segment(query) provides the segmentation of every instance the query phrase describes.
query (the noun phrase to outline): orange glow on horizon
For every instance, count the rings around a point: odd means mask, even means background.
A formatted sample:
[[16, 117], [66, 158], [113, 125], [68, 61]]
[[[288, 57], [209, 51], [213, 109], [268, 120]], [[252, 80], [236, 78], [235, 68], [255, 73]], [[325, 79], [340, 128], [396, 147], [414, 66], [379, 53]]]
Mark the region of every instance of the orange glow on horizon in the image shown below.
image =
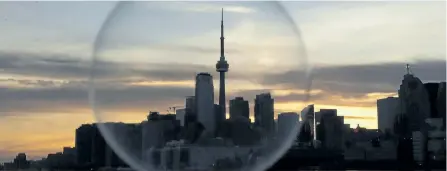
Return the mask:
[[[46, 113], [40, 112], [31, 114], [3, 117], [0, 121], [0, 134], [4, 137], [10, 137], [8, 141], [0, 141], [0, 150], [7, 151], [8, 154], [15, 155], [20, 152], [25, 152], [30, 155], [39, 156], [45, 156], [49, 153], [61, 151], [64, 146], [74, 146], [75, 129], [85, 123], [92, 123], [97, 120], [91, 113], [91, 111], [86, 104], [77, 104], [77, 108], [55, 105], [56, 108]], [[340, 116], [345, 116], [345, 123], [354, 128], [359, 124], [363, 127], [373, 129], [377, 128], [376, 109], [375, 104], [376, 98], [391, 96], [393, 94], [381, 93], [372, 93], [363, 97], [355, 99], [342, 99], [342, 97], [331, 97], [325, 100], [319, 100], [307, 102], [277, 102], [274, 104], [275, 108], [275, 118], [278, 113], [283, 112], [295, 112], [299, 114], [303, 108], [309, 104], [315, 104], [315, 111], [325, 108], [337, 109]], [[109, 111], [102, 111], [106, 114], [101, 115], [101, 121], [117, 121], [129, 123], [139, 123], [146, 119], [149, 110], [143, 101], [133, 106], [117, 106]], [[289, 93], [302, 93], [305, 91], [281, 90], [276, 90], [277, 95], [286, 95]], [[166, 113], [163, 106], [159, 106], [154, 110]], [[359, 105], [355, 102], [367, 103], [369, 105]], [[319, 90], [314, 90], [313, 93], [323, 93]], [[251, 111], [254, 103], [250, 101]], [[249, 120], [254, 121], [252, 113]], [[343, 100], [343, 104], [336, 104]], [[27, 109], [29, 114], [32, 109]], [[54, 112], [58, 110], [65, 112]], [[191, 83], [183, 83], [185, 85]]]

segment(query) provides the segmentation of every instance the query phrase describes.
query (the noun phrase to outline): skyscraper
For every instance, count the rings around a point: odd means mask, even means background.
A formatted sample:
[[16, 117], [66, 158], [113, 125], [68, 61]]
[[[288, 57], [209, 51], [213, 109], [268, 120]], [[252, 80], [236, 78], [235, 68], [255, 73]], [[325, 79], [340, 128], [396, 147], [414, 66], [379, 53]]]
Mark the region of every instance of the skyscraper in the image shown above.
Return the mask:
[[439, 86], [438, 95], [437, 104], [438, 112], [438, 116], [441, 116], [443, 119], [443, 130], [445, 130], [446, 120], [446, 82], [441, 82]]
[[243, 97], [237, 97], [234, 99], [230, 100], [230, 119], [233, 118], [235, 118], [237, 116], [242, 116], [246, 118], [249, 118], [249, 102], [243, 99]]
[[[399, 138], [398, 159], [404, 161], [409, 161], [413, 160], [419, 162], [424, 161], [424, 157], [421, 157], [420, 153], [425, 153], [426, 147], [426, 143], [427, 132], [425, 120], [430, 116], [430, 103], [428, 94], [421, 80], [410, 72], [409, 66], [407, 63], [407, 75], [406, 73], [398, 91], [399, 99], [396, 118], [395, 119], [396, 123], [394, 129]], [[412, 150], [410, 149], [413, 148], [413, 154], [407, 152]], [[415, 158], [407, 157], [409, 156], [413, 156]], [[419, 141], [421, 137], [423, 139]]]
[[430, 111], [430, 107], [429, 96], [421, 80], [417, 77], [410, 73], [409, 66], [407, 65], [408, 70], [406, 76], [405, 74], [401, 84], [398, 91], [399, 99], [398, 107], [397, 111], [401, 116], [406, 118], [408, 121], [406, 126], [404, 136], [411, 136], [413, 131], [421, 131], [421, 129], [425, 123], [425, 119], [429, 117], [431, 112]]
[[195, 96], [188, 96], [185, 101], [185, 111], [186, 113], [190, 112], [191, 113], [195, 113], [196, 111]]
[[224, 50], [224, 33], [223, 28], [224, 30], [223, 21], [223, 8], [222, 11], [221, 29], [220, 46], [221, 44], [220, 60], [217, 62], [216, 67], [216, 71], [220, 73], [220, 80], [219, 99], [219, 104], [221, 107], [222, 112], [225, 116], [226, 112], [226, 107], [225, 88], [225, 72], [227, 72], [229, 68], [229, 65], [225, 59]]
[[93, 136], [95, 129], [91, 124], [83, 124], [78, 128], [76, 129], [75, 142], [75, 147], [77, 160], [77, 164], [81, 165], [86, 164], [92, 162], [93, 138]]
[[188, 126], [191, 123], [196, 121], [197, 120], [196, 105], [196, 101], [195, 96], [189, 96], [186, 98], [185, 105], [185, 116], [184, 126]]
[[216, 122], [214, 110], [214, 92], [213, 81], [212, 76], [208, 73], [199, 73], [196, 77], [195, 96], [196, 102], [197, 120], [205, 127], [205, 131], [210, 134], [214, 134], [215, 132]]
[[185, 109], [177, 109], [176, 112], [176, 119], [180, 121], [180, 125], [183, 126], [185, 125]]
[[[279, 139], [286, 138], [289, 136], [291, 136], [290, 134], [295, 131], [298, 131], [299, 126], [300, 128], [299, 118], [298, 114], [294, 112], [290, 112], [286, 113], [282, 113], [278, 115], [277, 124], [277, 135], [281, 138]], [[297, 134], [292, 136], [293, 138], [297, 138]], [[293, 129], [297, 128], [296, 129], [296, 130]]]
[[[424, 86], [428, 94], [430, 106], [430, 117], [433, 118], [443, 118], [445, 114], [445, 82], [442, 82], [438, 83], [425, 83]], [[444, 105], [439, 105], [442, 104]]]
[[395, 118], [397, 106], [399, 100], [395, 97], [388, 97], [386, 98], [377, 100], [377, 105], [378, 129], [382, 131], [383, 132], [392, 133], [393, 127], [393, 119]]
[[256, 94], [254, 111], [255, 115], [255, 125], [256, 125], [262, 128], [267, 132], [269, 132], [273, 131], [274, 127], [274, 100], [271, 96], [270, 93], [265, 93], [263, 94], [257, 95]]
[[323, 146], [328, 149], [339, 150], [343, 150], [344, 134], [343, 136], [344, 130], [344, 118], [340, 116], [332, 115], [322, 115], [320, 125], [322, 131], [320, 132], [324, 135], [319, 135], [321, 138]]
[[[311, 137], [315, 140], [316, 138], [316, 133], [315, 135], [316, 130], [315, 123], [314, 105], [312, 104], [304, 108], [301, 112], [301, 118], [303, 122], [303, 124], [302, 125], [304, 130], [302, 131], [310, 132]], [[321, 116], [321, 112], [320, 110], [320, 114]], [[311, 130], [306, 130], [309, 129]], [[308, 126], [310, 127], [307, 127]]]
[[104, 167], [106, 163], [106, 149], [109, 148], [106, 142], [99, 129], [100, 129], [98, 125], [99, 124], [104, 124], [105, 127], [110, 128], [106, 126], [108, 126], [108, 123], [97, 123], [93, 124], [93, 128], [94, 128], [92, 136], [92, 145], [91, 162], [97, 167]]

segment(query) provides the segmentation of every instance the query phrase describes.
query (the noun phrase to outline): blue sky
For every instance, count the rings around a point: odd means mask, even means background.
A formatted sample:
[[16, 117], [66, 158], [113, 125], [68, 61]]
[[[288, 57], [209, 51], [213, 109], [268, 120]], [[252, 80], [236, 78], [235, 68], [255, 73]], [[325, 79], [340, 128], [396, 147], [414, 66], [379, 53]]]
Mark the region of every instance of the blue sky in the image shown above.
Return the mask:
[[[106, 81], [100, 89], [111, 104], [107, 109], [117, 113], [106, 116], [111, 120], [136, 121], [144, 119], [148, 110], [165, 111], [168, 106], [176, 106], [184, 104], [184, 96], [193, 95], [194, 73], [206, 71], [216, 75], [214, 66], [219, 57], [220, 9], [225, 8], [225, 53], [231, 69], [228, 74], [228, 97], [242, 96], [251, 102], [256, 94], [269, 91], [274, 95], [276, 112], [299, 111], [309, 103], [315, 103], [317, 108], [337, 108], [340, 114], [347, 116], [346, 122], [354, 126], [359, 123], [370, 128], [377, 128], [375, 99], [395, 95], [405, 70], [405, 64], [410, 62], [414, 73], [424, 81], [445, 81], [446, 13], [445, 2], [283, 2], [284, 6], [295, 21], [301, 33], [297, 35], [279, 9], [271, 2], [139, 2], [124, 4], [104, 32], [97, 58], [105, 62], [100, 71]], [[74, 130], [82, 123], [94, 122], [87, 100], [86, 80], [96, 35], [116, 2], [0, 2], [0, 137], [11, 137], [7, 139], [0, 139], [0, 161], [9, 159], [19, 152], [26, 152], [33, 157], [39, 157], [59, 150], [63, 146], [73, 146]], [[311, 102], [303, 102], [307, 82], [302, 71], [306, 57], [314, 68]], [[304, 49], [308, 55], [303, 57]]]

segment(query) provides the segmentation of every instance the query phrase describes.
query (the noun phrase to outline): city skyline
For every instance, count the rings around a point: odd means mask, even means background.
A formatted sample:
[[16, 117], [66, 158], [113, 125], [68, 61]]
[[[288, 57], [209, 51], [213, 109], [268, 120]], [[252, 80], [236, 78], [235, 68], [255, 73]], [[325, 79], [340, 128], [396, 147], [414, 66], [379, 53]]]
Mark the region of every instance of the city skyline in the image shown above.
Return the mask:
[[[311, 17], [301, 17], [296, 14], [292, 16], [300, 26], [311, 63], [315, 66], [314, 74], [313, 90], [310, 103], [316, 104], [316, 108], [335, 108], [343, 115], [347, 115], [348, 123], [358, 123], [369, 128], [377, 127], [375, 103], [377, 99], [395, 95], [405, 72], [405, 64], [409, 63], [413, 65], [412, 72], [425, 82], [445, 80], [445, 18], [436, 15], [427, 17], [431, 20], [425, 20], [427, 16], [414, 16], [410, 9], [422, 7], [416, 2], [408, 2], [403, 9], [396, 8], [396, 3], [339, 3], [294, 3], [295, 7], [306, 6], [299, 13], [306, 13]], [[73, 146], [73, 128], [83, 123], [93, 121], [84, 90], [85, 83], [82, 79], [82, 60], [89, 51], [88, 41], [83, 40], [85, 44], [81, 46], [73, 46], [74, 38], [85, 38], [87, 34], [77, 37], [63, 36], [53, 37], [39, 28], [58, 20], [63, 26], [71, 25], [59, 18], [42, 19], [34, 23], [35, 34], [23, 39], [17, 39], [10, 35], [21, 33], [13, 28], [28, 29], [19, 22], [31, 13], [19, 14], [21, 9], [28, 8], [40, 17], [51, 16], [51, 11], [46, 13], [42, 11], [47, 8], [59, 10], [67, 5], [62, 3], [46, 3], [42, 2], [26, 7], [11, 3], [1, 2], [8, 6], [0, 14], [8, 25], [1, 34], [7, 37], [0, 42], [1, 78], [1, 95], [0, 114], [3, 118], [0, 122], [3, 137], [14, 137], [6, 140], [1, 140], [0, 159], [4, 157], [8, 159], [20, 152], [26, 152], [33, 157], [59, 149], [63, 146]], [[125, 85], [127, 89], [120, 91], [112, 88], [104, 90], [110, 93], [112, 98], [121, 97], [122, 101], [109, 110], [115, 110], [119, 115], [109, 116], [123, 121], [135, 121], [144, 119], [149, 110], [165, 111], [169, 106], [176, 106], [183, 103], [185, 96], [193, 95], [194, 74], [203, 71], [211, 73], [214, 77], [214, 86], [218, 78], [213, 66], [218, 58], [219, 11], [223, 4], [211, 3], [202, 3], [202, 8], [190, 8], [185, 12], [200, 16], [210, 15], [210, 22], [206, 20], [206, 25], [212, 27], [205, 36], [190, 40], [199, 41], [212, 47], [197, 48], [186, 42], [177, 48], [184, 54], [206, 56], [211, 62], [203, 61], [204, 64], [178, 64], [175, 71], [172, 64], [160, 65], [171, 69], [150, 73], [152, 81], [121, 80], [129, 73], [123, 72], [110, 72], [111, 77], [115, 77], [119, 87], [126, 81], [130, 82], [133, 86]], [[248, 77], [235, 66], [238, 56], [253, 56], [248, 52], [237, 52], [245, 49], [237, 49], [239, 40], [245, 43], [253, 42], [260, 34], [246, 35], [241, 34], [258, 27], [260, 23], [241, 22], [235, 19], [239, 15], [248, 15], [256, 12], [256, 5], [235, 4], [223, 8], [229, 12], [229, 27], [226, 31], [228, 60], [232, 63], [232, 71], [228, 74], [227, 91], [227, 102], [237, 96], [242, 96], [249, 101], [252, 116], [255, 95], [267, 91], [271, 91], [275, 99], [276, 114], [285, 111], [299, 112], [306, 104], [295, 102], [303, 97], [303, 88], [290, 79], [301, 71], [280, 74], [268, 74], [256, 84], [237, 82]], [[349, 13], [364, 8], [368, 9], [363, 14], [374, 23], [359, 23], [358, 33], [376, 33], [370, 28], [379, 27], [390, 27], [400, 33], [402, 28], [415, 29], [383, 40], [372, 37], [362, 37], [366, 43], [355, 46], [346, 45], [334, 54], [315, 50], [321, 48], [333, 53], [335, 49], [326, 48], [343, 44], [334, 42], [324, 45], [325, 43], [347, 39], [354, 42], [358, 37], [346, 37], [350, 34], [336, 34], [338, 32], [350, 32], [352, 28], [335, 27], [335, 34], [324, 33], [332, 38], [328, 40], [318, 40], [318, 21], [330, 25], [326, 17], [316, 16], [313, 12], [324, 9], [340, 10], [344, 8], [351, 9], [336, 16], [346, 22], [358, 21], [361, 16], [348, 18]], [[425, 38], [411, 38], [419, 42], [405, 42], [403, 38], [420, 32], [429, 34], [416, 34]], [[266, 42], [274, 40], [288, 40], [273, 34], [263, 38]], [[394, 45], [392, 49], [376, 49], [385, 46], [390, 40], [404, 45]], [[271, 49], [264, 57], [264, 63], [276, 63], [267, 57], [273, 52], [281, 52], [276, 49]], [[390, 21], [381, 17], [373, 18], [377, 14], [391, 16], [394, 9], [398, 11]], [[53, 43], [67, 38], [72, 39], [57, 45], [46, 44], [49, 47], [42, 47], [42, 42]], [[134, 50], [121, 53], [139, 55], [151, 52]], [[436, 3], [431, 6], [423, 3], [427, 9], [440, 9]], [[95, 26], [91, 25], [78, 30], [87, 32]], [[29, 122], [37, 123], [46, 126], [40, 127], [32, 126]], [[344, 57], [342, 61], [335, 61], [331, 58]], [[180, 10], [173, 5], [166, 10]], [[239, 90], [232, 85], [245, 85]], [[417, 26], [423, 24], [433, 24], [420, 26], [416, 29], [409, 26]], [[392, 35], [393, 30], [382, 33]], [[87, 3], [77, 3], [80, 8]], [[216, 98], [219, 88], [215, 85]], [[193, 7], [201, 7], [198, 1]], [[87, 35], [95, 36], [94, 30]], [[101, 3], [90, 3], [100, 7]], [[332, 56], [329, 58], [321, 58], [321, 56]], [[442, 18], [444, 23], [437, 24]], [[9, 7], [19, 10], [14, 12]], [[130, 66], [123, 65], [123, 70]], [[82, 17], [77, 20], [85, 22]], [[147, 94], [154, 95], [148, 99]], [[315, 18], [309, 21], [313, 14]], [[147, 103], [153, 104], [148, 108]]]

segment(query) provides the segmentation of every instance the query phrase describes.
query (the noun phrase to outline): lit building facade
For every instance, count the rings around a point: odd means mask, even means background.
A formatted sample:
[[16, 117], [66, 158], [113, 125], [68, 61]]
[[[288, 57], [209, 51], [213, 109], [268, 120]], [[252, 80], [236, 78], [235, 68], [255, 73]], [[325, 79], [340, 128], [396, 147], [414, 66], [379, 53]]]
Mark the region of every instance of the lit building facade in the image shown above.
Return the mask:
[[212, 76], [208, 73], [199, 73], [196, 77], [195, 97], [196, 101], [197, 119], [197, 121], [201, 123], [205, 128], [206, 135], [207, 134], [211, 136], [214, 136], [216, 128], [216, 120], [214, 110], [214, 91], [213, 80]]

